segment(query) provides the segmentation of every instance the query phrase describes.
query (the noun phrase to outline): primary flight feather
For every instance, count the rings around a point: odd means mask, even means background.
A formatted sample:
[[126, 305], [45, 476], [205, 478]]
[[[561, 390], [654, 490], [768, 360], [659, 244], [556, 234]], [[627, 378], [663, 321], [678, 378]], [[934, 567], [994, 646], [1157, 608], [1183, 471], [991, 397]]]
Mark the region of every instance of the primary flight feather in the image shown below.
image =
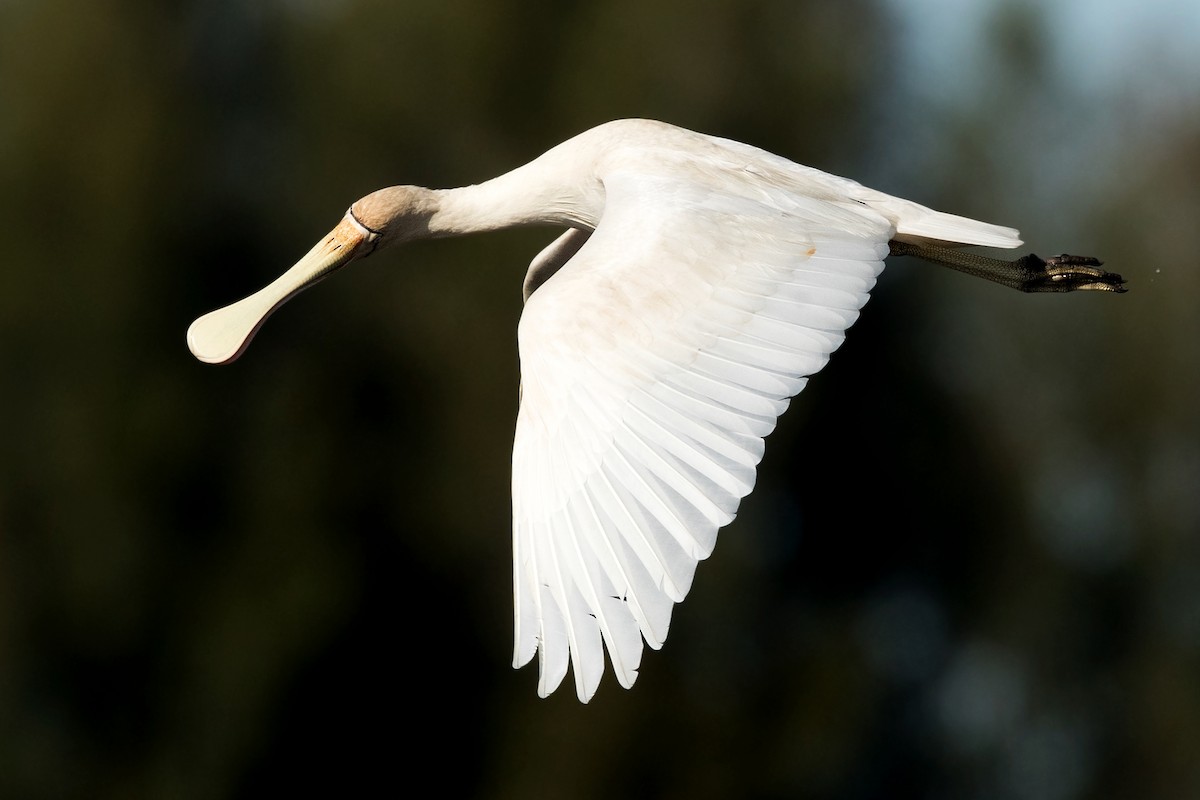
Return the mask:
[[539, 695], [553, 693], [571, 668], [579, 700], [591, 699], [604, 673], [605, 648], [619, 684], [628, 688], [636, 680], [645, 642], [657, 650], [667, 637], [672, 607], [687, 595], [698, 562], [711, 554], [718, 533], [752, 489], [765, 438], [808, 377], [823, 367], [864, 305], [889, 253], [918, 256], [1025, 291], [1124, 290], [1121, 277], [1101, 270], [1096, 259], [1067, 256], [1002, 261], [952, 249], [960, 244], [1012, 248], [1021, 243], [1015, 230], [935, 211], [745, 145], [648, 120], [619, 120], [586, 131], [511, 172], [478, 185], [439, 191], [404, 185], [381, 190], [356, 201], [334, 231], [280, 278], [248, 298], [197, 319], [188, 332], [189, 347], [200, 360], [222, 364], [238, 357], [267, 316], [288, 298], [350, 261], [397, 242], [538, 224], [568, 228], [531, 262], [524, 284], [526, 303], [517, 332], [522, 379], [512, 463], [515, 668], [540, 655]]

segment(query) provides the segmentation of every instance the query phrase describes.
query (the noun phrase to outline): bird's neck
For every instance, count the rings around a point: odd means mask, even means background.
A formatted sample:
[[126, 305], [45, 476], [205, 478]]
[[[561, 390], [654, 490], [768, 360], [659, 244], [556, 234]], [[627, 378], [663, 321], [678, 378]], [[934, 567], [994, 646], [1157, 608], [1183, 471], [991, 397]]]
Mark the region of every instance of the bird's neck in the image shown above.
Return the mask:
[[430, 236], [449, 236], [529, 225], [562, 225], [594, 229], [603, 206], [603, 187], [589, 161], [581, 162], [556, 148], [525, 165], [480, 184], [451, 189], [431, 190], [436, 207], [428, 223]]

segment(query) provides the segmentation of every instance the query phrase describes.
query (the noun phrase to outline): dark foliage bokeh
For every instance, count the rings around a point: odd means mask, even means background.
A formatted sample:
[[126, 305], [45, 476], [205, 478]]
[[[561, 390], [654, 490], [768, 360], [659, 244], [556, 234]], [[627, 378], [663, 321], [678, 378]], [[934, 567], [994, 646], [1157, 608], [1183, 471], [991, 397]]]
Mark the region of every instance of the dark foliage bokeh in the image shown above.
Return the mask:
[[[911, 56], [942, 46], [883, 0], [557, 3], [274, 0], [266, 3], [0, 2], [0, 209], [6, 242], [0, 308], [0, 415], [7, 423], [0, 469], [0, 797], [246, 798], [278, 793], [398, 797], [432, 784], [445, 797], [1102, 798], [1200, 796], [1200, 264], [1200, 83], [1161, 60], [1131, 66], [1100, 87], [1077, 87], [1052, 22], [1036, 5], [998, 3], [957, 72], [914, 83]], [[1024, 296], [916, 262], [891, 264], [843, 348], [794, 403], [769, 441], [758, 484], [676, 613], [666, 648], [646, 654], [637, 686], [626, 693], [609, 677], [587, 707], [568, 688], [539, 701], [534, 668], [512, 671], [508, 464], [519, 382], [515, 339], [524, 266], [555, 232], [528, 230], [414, 245], [367, 261], [291, 302], [236, 365], [214, 369], [190, 358], [182, 336], [192, 318], [256, 289], [300, 257], [359, 195], [392, 183], [455, 186], [493, 177], [599, 121], [643, 115], [734, 138], [947, 210], [1020, 227], [1034, 252], [1095, 252], [1131, 281], [1128, 296]]]

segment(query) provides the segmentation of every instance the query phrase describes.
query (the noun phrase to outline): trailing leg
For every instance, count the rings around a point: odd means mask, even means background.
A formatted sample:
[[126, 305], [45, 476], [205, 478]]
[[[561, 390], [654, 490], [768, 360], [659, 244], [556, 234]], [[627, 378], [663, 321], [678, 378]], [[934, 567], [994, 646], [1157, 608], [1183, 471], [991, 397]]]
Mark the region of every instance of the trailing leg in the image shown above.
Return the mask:
[[1102, 260], [1085, 256], [1061, 255], [1044, 260], [1032, 254], [1011, 261], [989, 257], [957, 249], [911, 244], [894, 240], [890, 243], [891, 255], [916, 257], [1026, 292], [1066, 292], [1080, 290], [1126, 292], [1125, 280], [1119, 275], [1101, 270]]

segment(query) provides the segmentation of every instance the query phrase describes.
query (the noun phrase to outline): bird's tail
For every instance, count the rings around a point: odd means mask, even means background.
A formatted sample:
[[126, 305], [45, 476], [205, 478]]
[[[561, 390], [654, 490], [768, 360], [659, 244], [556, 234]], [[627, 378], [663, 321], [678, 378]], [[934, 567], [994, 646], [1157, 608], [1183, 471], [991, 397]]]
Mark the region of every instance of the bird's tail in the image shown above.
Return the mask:
[[972, 245], [1002, 248], [1014, 248], [1023, 244], [1017, 229], [1005, 227], [931, 209], [916, 203], [885, 195], [865, 199], [866, 204], [896, 222], [896, 240], [918, 245], [955, 246]]

